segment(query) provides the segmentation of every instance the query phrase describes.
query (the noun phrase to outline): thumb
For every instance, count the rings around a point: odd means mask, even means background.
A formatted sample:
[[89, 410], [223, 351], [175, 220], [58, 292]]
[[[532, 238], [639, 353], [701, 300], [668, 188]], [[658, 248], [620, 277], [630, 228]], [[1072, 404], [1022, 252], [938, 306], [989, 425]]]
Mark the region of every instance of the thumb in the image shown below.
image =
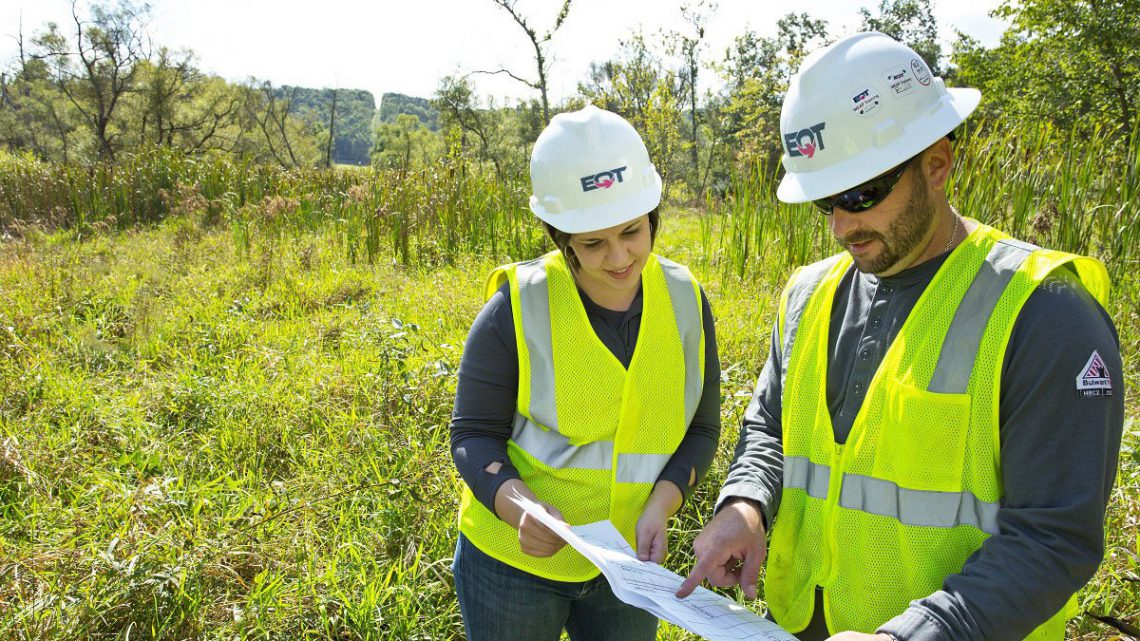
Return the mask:
[[641, 531], [637, 531], [637, 556], [640, 561], [649, 561], [653, 545], [653, 537]]
[[541, 503], [542, 507], [551, 515], [560, 521], [565, 522], [565, 518], [558, 508], [551, 504], [547, 503]]
[[668, 550], [668, 535], [666, 530], [659, 530], [654, 539], [653, 548], [651, 552], [650, 560], [659, 564], [663, 563]]

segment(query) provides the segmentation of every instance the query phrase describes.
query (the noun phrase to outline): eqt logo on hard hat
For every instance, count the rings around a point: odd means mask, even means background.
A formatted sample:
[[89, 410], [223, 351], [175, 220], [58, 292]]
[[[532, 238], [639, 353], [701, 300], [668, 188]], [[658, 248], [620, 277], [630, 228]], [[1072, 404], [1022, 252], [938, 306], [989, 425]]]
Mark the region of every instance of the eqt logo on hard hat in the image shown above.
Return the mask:
[[789, 157], [807, 156], [809, 159], [814, 157], [815, 152], [825, 148], [821, 133], [825, 126], [824, 121], [810, 127], [797, 132], [785, 133], [785, 140]]
[[609, 189], [615, 182], [619, 183], [623, 182], [622, 173], [629, 166], [624, 166], [584, 177], [580, 179], [584, 193], [598, 188]]

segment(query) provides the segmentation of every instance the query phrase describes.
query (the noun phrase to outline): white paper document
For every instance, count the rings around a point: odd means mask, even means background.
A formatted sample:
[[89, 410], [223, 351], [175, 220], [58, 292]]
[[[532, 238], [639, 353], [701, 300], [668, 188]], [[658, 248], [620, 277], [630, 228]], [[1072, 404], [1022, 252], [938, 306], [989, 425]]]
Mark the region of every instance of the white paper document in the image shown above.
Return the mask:
[[609, 520], [578, 526], [571, 526], [550, 516], [540, 505], [522, 496], [514, 496], [513, 500], [528, 513], [537, 518], [598, 567], [606, 578], [616, 596], [624, 602], [651, 612], [659, 618], [713, 641], [796, 641], [794, 637], [776, 624], [761, 617], [732, 600], [701, 586], [683, 600], [673, 596], [683, 581], [682, 577], [654, 563], [640, 561], [633, 550]]

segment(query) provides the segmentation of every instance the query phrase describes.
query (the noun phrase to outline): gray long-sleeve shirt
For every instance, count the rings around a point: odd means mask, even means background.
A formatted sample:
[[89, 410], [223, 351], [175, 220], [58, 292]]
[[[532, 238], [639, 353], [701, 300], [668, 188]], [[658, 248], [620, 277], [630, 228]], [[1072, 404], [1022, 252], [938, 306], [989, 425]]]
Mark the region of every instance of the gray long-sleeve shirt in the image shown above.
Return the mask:
[[[998, 515], [999, 534], [991, 537], [968, 559], [962, 571], [945, 579], [942, 590], [916, 601], [879, 629], [905, 641], [1021, 639], [1061, 608], [1067, 598], [1091, 578], [1103, 555], [1103, 518], [1114, 478], [1123, 424], [1123, 373], [1116, 330], [1108, 314], [1079, 284], [1067, 269], [1058, 269], [1032, 293], [1018, 316], [1004, 359], [999, 402], [1001, 476], [1004, 490]], [[839, 285], [832, 310], [826, 396], [837, 443], [845, 443], [868, 386], [886, 351], [917, 300], [945, 260], [943, 255], [890, 277], [880, 278], [851, 269]], [[781, 363], [780, 343], [773, 329], [772, 346], [744, 418], [734, 458], [717, 505], [732, 497], [752, 498], [762, 506], [766, 524], [777, 515], [782, 484]], [[1075, 385], [1096, 351], [1111, 377], [1111, 396], [1083, 397]], [[826, 630], [821, 624], [822, 608], [817, 607], [805, 641]]]
[[[494, 513], [494, 496], [501, 484], [520, 475], [507, 456], [506, 443], [511, 434], [518, 394], [518, 356], [509, 287], [506, 283], [492, 297], [477, 316], [468, 335], [461, 360], [450, 434], [453, 459], [461, 476], [481, 503]], [[704, 477], [715, 454], [720, 432], [720, 370], [713, 318], [707, 298], [702, 289], [702, 317], [705, 336], [705, 374], [702, 396], [686, 434], [657, 479], [675, 483], [686, 500], [691, 491], [690, 474], [695, 470], [697, 483]], [[600, 340], [625, 367], [629, 367], [637, 341], [642, 313], [642, 293], [640, 288], [627, 311], [615, 311], [601, 307], [579, 290], [591, 326]], [[496, 460], [504, 465], [496, 474], [488, 473], [485, 468]]]

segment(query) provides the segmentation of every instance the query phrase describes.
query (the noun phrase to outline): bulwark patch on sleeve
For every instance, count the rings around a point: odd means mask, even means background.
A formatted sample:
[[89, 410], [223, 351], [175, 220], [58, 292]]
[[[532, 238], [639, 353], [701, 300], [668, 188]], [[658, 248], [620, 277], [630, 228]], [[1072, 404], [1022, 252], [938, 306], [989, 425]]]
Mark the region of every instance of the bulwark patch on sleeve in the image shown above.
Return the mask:
[[1099, 353], [1094, 350], [1087, 362], [1076, 378], [1076, 388], [1080, 397], [1086, 398], [1095, 397], [1110, 397], [1112, 393], [1112, 385], [1109, 371]]

